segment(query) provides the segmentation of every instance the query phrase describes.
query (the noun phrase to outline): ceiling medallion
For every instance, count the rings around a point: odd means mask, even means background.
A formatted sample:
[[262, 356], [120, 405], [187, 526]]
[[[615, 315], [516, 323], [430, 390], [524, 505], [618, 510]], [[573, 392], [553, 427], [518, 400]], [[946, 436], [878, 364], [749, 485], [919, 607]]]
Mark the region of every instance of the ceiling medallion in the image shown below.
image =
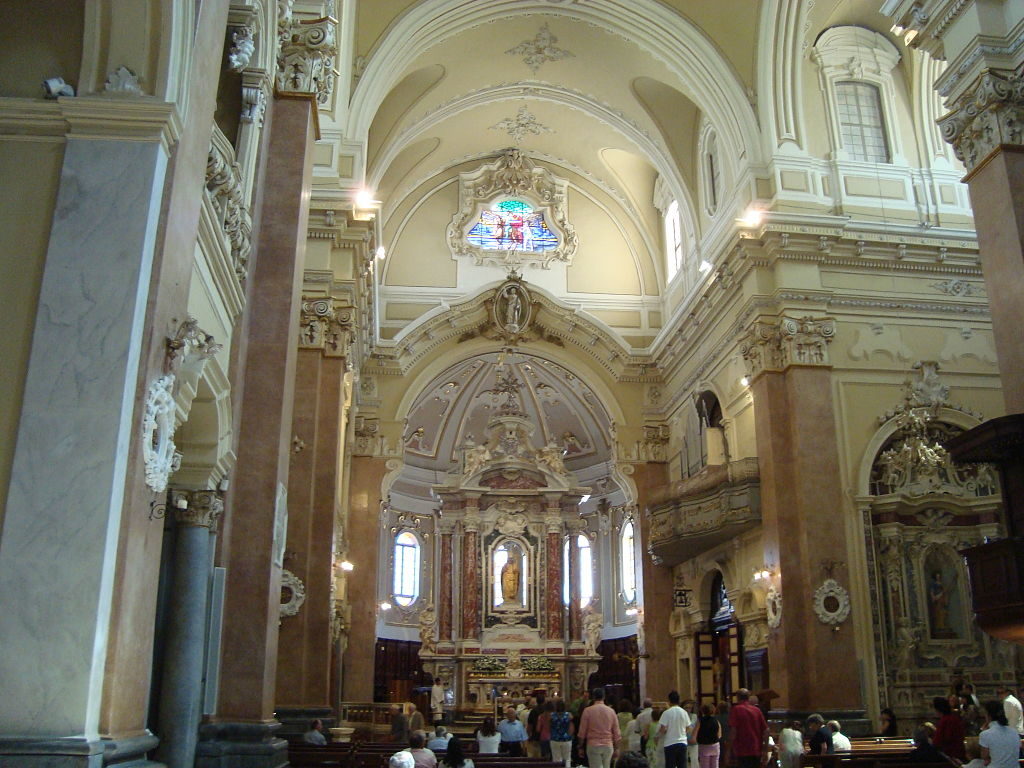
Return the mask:
[[518, 45], [505, 51], [506, 55], [523, 56], [524, 63], [536, 74], [543, 63], [575, 56], [572, 52], [554, 45], [559, 39], [549, 30], [549, 26], [545, 23], [533, 39], [523, 41]]
[[518, 145], [522, 140], [527, 134], [538, 135], [545, 133], [555, 133], [555, 130], [538, 122], [535, 115], [534, 116], [525, 105], [520, 107], [515, 117], [506, 118], [491, 126], [490, 130], [501, 130], [506, 132], [513, 140]]
[[813, 602], [814, 610], [818, 618], [822, 623], [831, 625], [835, 628], [847, 619], [851, 608], [849, 594], [845, 588], [832, 578], [827, 578], [814, 593]]

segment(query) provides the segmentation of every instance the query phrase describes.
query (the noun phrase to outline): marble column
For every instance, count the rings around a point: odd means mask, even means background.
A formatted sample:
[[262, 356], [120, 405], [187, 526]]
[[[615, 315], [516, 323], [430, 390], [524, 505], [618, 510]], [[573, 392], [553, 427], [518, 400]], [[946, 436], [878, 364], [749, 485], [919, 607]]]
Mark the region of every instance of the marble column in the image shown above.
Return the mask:
[[563, 640], [563, 618], [564, 614], [563, 591], [563, 558], [562, 554], [563, 528], [561, 510], [557, 499], [549, 502], [545, 518], [546, 532], [546, 578], [545, 591], [546, 639], [559, 641]]
[[138, 462], [128, 449], [142, 424], [136, 400], [146, 311], [169, 152], [173, 139], [173, 105], [147, 102], [129, 110], [111, 100], [83, 97], [62, 105], [69, 128], [40, 289], [0, 543], [0, 586], [7, 597], [0, 618], [4, 651], [0, 656], [0, 765], [100, 765], [103, 747], [99, 740], [119, 541], [127, 484], [142, 483]]
[[439, 642], [451, 642], [453, 633], [452, 617], [454, 557], [453, 543], [454, 521], [450, 518], [442, 518], [439, 522], [440, 533], [439, 538], [439, 598], [438, 602]]
[[[799, 713], [815, 710], [856, 712], [863, 709], [860, 673], [852, 621], [850, 616], [840, 623], [826, 623], [814, 610], [815, 593], [833, 578], [849, 599], [847, 570], [851, 555], [847, 542], [847, 526], [841, 512], [846, 508], [839, 483], [822, 481], [840, 476], [828, 346], [836, 330], [831, 318], [763, 318], [754, 323], [742, 345], [750, 371], [760, 472], [765, 563], [775, 574], [775, 586], [782, 593], [783, 609], [780, 626], [772, 631], [768, 640], [770, 686], [780, 694], [773, 706]], [[822, 532], [823, 514], [833, 516], [824, 536]], [[849, 663], [836, 664], [836, 659], [848, 659]]]
[[160, 742], [156, 757], [170, 768], [190, 768], [194, 765], [201, 711], [203, 668], [207, 623], [207, 601], [211, 571], [211, 536], [223, 511], [223, 501], [218, 491], [172, 491], [170, 498], [176, 524], [172, 581], [169, 600], [159, 712]]
[[389, 470], [387, 458], [367, 456], [352, 456], [349, 492], [348, 539], [360, 545], [349, 554], [355, 569], [348, 574], [347, 587], [351, 609], [351, 620], [347, 649], [342, 660], [342, 701], [372, 701], [374, 694], [374, 669], [377, 625], [378, 597], [377, 577], [379, 566], [380, 539], [382, 532], [380, 508], [382, 483]]
[[345, 378], [352, 308], [326, 297], [303, 299], [300, 312], [299, 344], [292, 423], [292, 446], [288, 482], [288, 524], [286, 568], [305, 584], [305, 600], [297, 615], [282, 618], [277, 657], [276, 711], [284, 734], [304, 732], [312, 718], [331, 719], [332, 713], [330, 689], [332, 640], [331, 625], [336, 511], [341, 509], [341, 477], [344, 455], [344, 420]]
[[237, 467], [228, 497], [222, 558], [227, 570], [218, 715], [204, 728], [197, 761], [199, 768], [230, 765], [243, 753], [251, 766], [277, 765], [287, 744], [273, 735], [279, 724], [274, 717], [281, 570], [286, 543], [288, 463], [291, 445], [298, 320], [315, 129], [315, 104], [308, 99], [277, 98], [267, 111], [269, 136], [258, 217], [259, 233], [249, 278], [248, 343], [241, 372]]
[[[638, 669], [641, 695], [662, 700], [671, 689], [685, 682], [677, 680], [677, 668], [674, 638], [670, 634], [670, 623], [673, 601], [673, 578], [671, 568], [655, 563], [649, 555], [640, 558], [640, 576], [638, 588], [643, 597], [644, 650], [648, 657], [640, 660]], [[649, 462], [632, 465], [632, 477], [638, 493], [636, 502], [639, 510], [646, 510], [653, 491], [668, 482], [667, 464]], [[649, 515], [640, 513], [637, 517], [641, 551], [646, 553], [650, 533]]]
[[479, 534], [481, 521], [479, 516], [478, 499], [466, 499], [465, 514], [463, 520], [463, 539], [461, 601], [463, 609], [461, 635], [463, 639], [479, 640], [482, 621], [481, 615], [482, 603], [482, 574]]

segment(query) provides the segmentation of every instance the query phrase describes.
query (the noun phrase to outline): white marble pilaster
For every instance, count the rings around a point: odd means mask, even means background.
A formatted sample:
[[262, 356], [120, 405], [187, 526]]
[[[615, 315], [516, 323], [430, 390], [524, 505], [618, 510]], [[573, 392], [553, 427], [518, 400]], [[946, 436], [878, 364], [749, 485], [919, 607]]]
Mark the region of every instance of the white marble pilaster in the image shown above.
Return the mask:
[[0, 734], [32, 738], [71, 737], [97, 738], [117, 547], [131, 438], [144, 321], [167, 157], [160, 141], [68, 138], [39, 300], [0, 548], [0, 593], [6, 595], [0, 617], [0, 636], [5, 640], [0, 665], [4, 694], [0, 699]]

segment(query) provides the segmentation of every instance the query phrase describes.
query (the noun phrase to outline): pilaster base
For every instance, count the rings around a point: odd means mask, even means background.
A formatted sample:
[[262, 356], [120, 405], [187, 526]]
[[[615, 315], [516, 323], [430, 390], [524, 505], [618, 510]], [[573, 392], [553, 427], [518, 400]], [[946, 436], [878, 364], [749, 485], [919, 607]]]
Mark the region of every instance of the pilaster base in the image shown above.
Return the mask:
[[280, 768], [287, 765], [287, 741], [276, 736], [281, 724], [275, 721], [270, 723], [215, 723], [203, 725], [200, 729], [200, 741], [198, 745], [195, 768]]
[[153, 734], [118, 740], [107, 739], [90, 741], [83, 738], [34, 739], [28, 738], [0, 738], [0, 768], [102, 768], [107, 765], [119, 768], [164, 768], [164, 764], [146, 759], [146, 753], [154, 749], [159, 742]]
[[839, 723], [843, 734], [850, 737], [871, 735], [875, 733], [875, 726], [866, 716], [866, 711], [862, 709], [852, 710], [820, 710], [810, 711], [782, 709], [768, 712], [767, 719], [773, 730], [777, 730], [795, 720], [804, 725], [810, 715], [816, 713], [822, 715], [826, 722], [834, 720]]
[[293, 736], [298, 737], [308, 731], [312, 720], [319, 719], [323, 722], [325, 736], [330, 740], [328, 729], [338, 724], [332, 708], [323, 706], [293, 706], [289, 707], [278, 707], [274, 715], [282, 725], [277, 735], [290, 741]]

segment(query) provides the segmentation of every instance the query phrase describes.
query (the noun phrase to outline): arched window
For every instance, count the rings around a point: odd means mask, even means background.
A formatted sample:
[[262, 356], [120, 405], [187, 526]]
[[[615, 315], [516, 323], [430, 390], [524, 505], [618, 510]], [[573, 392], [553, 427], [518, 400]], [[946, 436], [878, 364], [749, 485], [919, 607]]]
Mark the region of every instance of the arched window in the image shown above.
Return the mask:
[[420, 551], [420, 544], [415, 535], [408, 531], [403, 531], [396, 536], [394, 546], [393, 598], [395, 603], [402, 606], [408, 606], [415, 602], [419, 595]]
[[622, 526], [620, 537], [620, 568], [623, 599], [628, 604], [636, 603], [637, 591], [636, 587], [635, 536], [634, 523], [628, 519]]
[[717, 211], [721, 190], [721, 169], [717, 149], [717, 137], [715, 133], [711, 133], [708, 137], [706, 146], [707, 202], [707, 207], [709, 214], [713, 214]]
[[670, 282], [682, 267], [683, 259], [683, 242], [680, 219], [678, 201], [673, 200], [668, 207], [664, 215], [667, 278]]
[[571, 600], [572, 586], [570, 575], [570, 545], [574, 543], [579, 553], [579, 567], [577, 575], [580, 595], [580, 608], [584, 608], [592, 601], [594, 594], [592, 548], [589, 540], [584, 534], [578, 534], [574, 540], [570, 538], [566, 539], [563, 548], [563, 573], [567, 575], [563, 580], [563, 603], [568, 606]]

